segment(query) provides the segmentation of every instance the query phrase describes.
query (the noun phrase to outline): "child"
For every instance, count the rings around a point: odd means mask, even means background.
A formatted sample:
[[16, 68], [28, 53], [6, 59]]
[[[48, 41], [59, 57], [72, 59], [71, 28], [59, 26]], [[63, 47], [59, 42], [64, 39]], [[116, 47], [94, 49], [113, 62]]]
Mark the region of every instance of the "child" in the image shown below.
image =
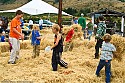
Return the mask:
[[103, 39], [102, 38], [106, 32], [106, 24], [104, 22], [104, 17], [103, 16], [99, 16], [99, 21], [97, 30], [95, 38], [97, 41], [95, 48], [95, 58], [93, 59], [98, 59], [99, 57], [99, 48], [103, 47], [102, 46]]
[[59, 25], [57, 24], [56, 24], [52, 26], [52, 31], [55, 35], [54, 44], [51, 48], [53, 50], [52, 59], [52, 65], [53, 71], [57, 71], [58, 65], [58, 64], [63, 67], [66, 67], [67, 69], [67, 63], [66, 63], [62, 60], [60, 60], [61, 54], [63, 51], [63, 39], [61, 34], [59, 33], [60, 29]]
[[100, 61], [97, 68], [96, 73], [97, 77], [100, 77], [100, 73], [101, 69], [105, 66], [105, 70], [106, 80], [105, 79], [106, 83], [110, 83], [111, 71], [111, 61], [113, 57], [113, 52], [117, 50], [116, 49], [114, 45], [110, 43], [111, 39], [111, 35], [109, 34], [105, 34], [104, 37], [104, 41], [102, 45], [101, 56], [100, 57]]
[[33, 28], [31, 35], [32, 35], [31, 38], [31, 43], [33, 46], [33, 54], [32, 58], [36, 58], [36, 56], [39, 56], [40, 50], [40, 43], [41, 39], [39, 31], [39, 27], [36, 25], [34, 25]]
[[73, 44], [72, 40], [74, 33], [74, 28], [71, 28], [69, 32], [67, 33], [65, 41], [66, 43], [64, 50], [65, 52], [69, 50], [70, 51], [74, 50], [73, 49]]
[[3, 31], [1, 37], [1, 42], [5, 42], [5, 31]]

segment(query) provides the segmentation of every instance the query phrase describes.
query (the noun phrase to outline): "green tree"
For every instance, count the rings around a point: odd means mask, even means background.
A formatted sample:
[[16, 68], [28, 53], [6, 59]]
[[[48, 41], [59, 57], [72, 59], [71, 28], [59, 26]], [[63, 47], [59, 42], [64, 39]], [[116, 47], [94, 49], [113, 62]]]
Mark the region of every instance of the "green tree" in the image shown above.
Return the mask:
[[72, 8], [67, 8], [69, 9], [64, 9], [64, 13], [65, 12], [72, 15], [75, 15], [79, 12], [77, 10]]

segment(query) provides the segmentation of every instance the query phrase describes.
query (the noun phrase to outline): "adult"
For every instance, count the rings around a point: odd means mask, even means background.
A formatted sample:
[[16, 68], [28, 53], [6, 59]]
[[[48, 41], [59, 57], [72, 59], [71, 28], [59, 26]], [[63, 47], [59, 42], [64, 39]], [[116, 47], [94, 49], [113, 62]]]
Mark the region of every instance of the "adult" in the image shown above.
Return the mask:
[[90, 40], [92, 35], [94, 23], [93, 25], [92, 21], [91, 19], [87, 25], [87, 26], [88, 36], [89, 34], [88, 39]]
[[106, 25], [104, 21], [104, 17], [103, 16], [99, 16], [99, 21], [97, 30], [95, 38], [97, 40], [95, 48], [95, 59], [98, 59], [99, 57], [99, 48], [102, 48], [103, 37], [106, 32]]
[[83, 16], [85, 15], [82, 13], [80, 18], [78, 20], [78, 25], [79, 23], [82, 27], [82, 29], [84, 33], [83, 36], [84, 34], [84, 39], [86, 39], [86, 32], [87, 34], [86, 29], [86, 20]]
[[22, 33], [21, 26], [20, 28], [21, 22], [20, 21], [23, 15], [23, 12], [21, 10], [17, 10], [16, 12], [16, 16], [12, 19], [11, 23], [10, 28], [9, 40], [12, 46], [10, 57], [8, 64], [15, 64], [16, 63], [16, 59], [20, 58], [19, 57], [20, 43], [19, 39], [21, 38], [23, 40], [24, 39], [24, 35]]
[[3, 31], [2, 28], [3, 22], [1, 16], [0, 18], [0, 35]]
[[77, 17], [73, 17], [71, 23], [74, 24], [78, 24], [78, 18]]
[[30, 18], [29, 23], [29, 29], [31, 29], [32, 31], [33, 26], [33, 22]]
[[42, 29], [43, 21], [41, 17], [39, 21], [39, 27], [41, 31]]
[[24, 23], [23, 16], [20, 21], [21, 21], [21, 25], [20, 25], [22, 29], [24, 25]]

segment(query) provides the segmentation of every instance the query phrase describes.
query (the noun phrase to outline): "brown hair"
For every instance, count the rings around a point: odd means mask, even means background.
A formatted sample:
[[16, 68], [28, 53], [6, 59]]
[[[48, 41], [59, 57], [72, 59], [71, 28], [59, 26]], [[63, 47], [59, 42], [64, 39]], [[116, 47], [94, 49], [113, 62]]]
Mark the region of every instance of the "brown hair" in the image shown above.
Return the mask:
[[106, 42], [110, 42], [111, 40], [112, 39], [110, 34], [105, 34], [103, 38], [104, 41]]
[[56, 31], [60, 31], [60, 26], [57, 24], [55, 24], [51, 27], [54, 29], [56, 29]]
[[36, 29], [36, 30], [40, 30], [38, 25], [34, 24], [33, 26], [33, 30]]
[[24, 13], [20, 10], [17, 10], [16, 13], [16, 15], [20, 15]]

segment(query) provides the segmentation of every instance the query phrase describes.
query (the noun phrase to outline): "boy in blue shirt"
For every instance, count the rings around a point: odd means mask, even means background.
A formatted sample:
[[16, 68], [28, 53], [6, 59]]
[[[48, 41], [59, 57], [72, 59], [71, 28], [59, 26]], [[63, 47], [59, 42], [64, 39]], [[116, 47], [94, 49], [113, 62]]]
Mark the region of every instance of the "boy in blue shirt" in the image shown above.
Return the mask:
[[111, 35], [109, 34], [105, 34], [104, 37], [104, 43], [103, 41], [101, 52], [100, 61], [97, 68], [96, 73], [97, 77], [100, 77], [100, 74], [99, 74], [102, 68], [105, 66], [105, 70], [106, 80], [105, 79], [106, 83], [110, 83], [111, 71], [111, 61], [113, 57], [113, 52], [117, 50], [116, 49], [114, 45], [110, 43], [111, 39]]
[[31, 38], [31, 43], [33, 46], [33, 54], [32, 58], [36, 58], [36, 56], [39, 56], [40, 50], [40, 43], [41, 39], [39, 31], [39, 27], [36, 25], [34, 25], [33, 28], [31, 35], [32, 35]]

